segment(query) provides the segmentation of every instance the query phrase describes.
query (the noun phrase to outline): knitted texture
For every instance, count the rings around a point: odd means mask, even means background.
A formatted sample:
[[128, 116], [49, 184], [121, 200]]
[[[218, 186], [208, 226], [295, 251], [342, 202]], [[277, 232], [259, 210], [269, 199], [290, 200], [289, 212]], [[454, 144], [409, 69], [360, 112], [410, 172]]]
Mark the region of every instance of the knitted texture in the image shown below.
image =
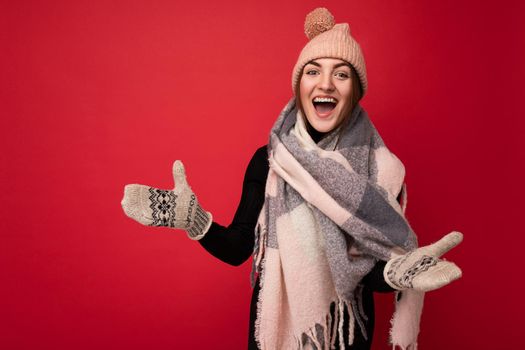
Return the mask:
[[[292, 99], [284, 109], [272, 128], [268, 150], [270, 169], [266, 185], [265, 201], [257, 224], [253, 274], [259, 273], [261, 290], [259, 296], [255, 335], [261, 349], [300, 349], [312, 347], [326, 349], [333, 345], [336, 330], [339, 334], [341, 350], [352, 343], [354, 328], [367, 338], [356, 292], [360, 287], [360, 281], [372, 268], [379, 258], [385, 261], [417, 248], [417, 239], [405, 218], [403, 210], [396, 199], [403, 189], [405, 170], [400, 160], [389, 151], [365, 111], [358, 104], [350, 117], [316, 144], [308, 134], [303, 118]], [[343, 313], [346, 308], [350, 315], [349, 329], [343, 329]], [[349, 344], [343, 344], [342, 332], [349, 332]], [[334, 303], [337, 307], [334, 320], [330, 315], [330, 307]], [[412, 314], [413, 324], [419, 324], [419, 313]], [[415, 343], [417, 335], [412, 333], [411, 343]]]
[[305, 34], [310, 40], [302, 50], [294, 67], [292, 75], [292, 88], [295, 94], [296, 87], [300, 80], [300, 76], [305, 65], [311, 61], [320, 58], [335, 58], [343, 60], [351, 64], [356, 71], [362, 87], [363, 95], [366, 93], [368, 86], [364, 56], [358, 43], [351, 35], [349, 25], [345, 23], [333, 25], [334, 21], [333, 17], [327, 9], [323, 8], [318, 8], [307, 15], [305, 22]]
[[121, 203], [123, 209], [127, 216], [144, 225], [151, 226], [161, 226], [185, 230], [189, 238], [195, 240], [199, 240], [205, 235], [212, 223], [212, 215], [202, 209], [195, 195], [188, 184], [186, 178], [185, 170], [182, 162], [178, 160], [173, 163], [173, 175], [176, 186], [175, 190], [164, 190], [138, 184], [125, 185], [124, 196]]
[[321, 33], [331, 29], [335, 24], [334, 18], [329, 11], [325, 8], [318, 8], [310, 12], [306, 17], [304, 27], [305, 33], [308, 39], [311, 39]]
[[444, 254], [457, 245], [462, 241], [463, 235], [459, 232], [453, 231], [442, 238], [433, 244], [419, 248], [408, 253], [392, 259], [388, 261], [384, 269], [384, 277], [386, 282], [392, 287], [399, 290], [412, 289], [425, 292], [440, 288], [461, 277], [462, 273], [460, 269], [454, 263], [439, 259]]

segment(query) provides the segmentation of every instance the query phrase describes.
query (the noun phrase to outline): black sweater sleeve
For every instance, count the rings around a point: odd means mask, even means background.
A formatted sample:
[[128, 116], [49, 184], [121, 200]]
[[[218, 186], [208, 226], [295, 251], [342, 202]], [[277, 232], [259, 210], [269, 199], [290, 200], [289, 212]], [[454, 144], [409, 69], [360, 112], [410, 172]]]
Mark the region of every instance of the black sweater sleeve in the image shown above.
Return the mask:
[[206, 235], [199, 242], [209, 253], [222, 261], [235, 266], [240, 265], [248, 259], [253, 252], [255, 237], [254, 231], [259, 214], [264, 202], [264, 195], [266, 180], [269, 170], [269, 166], [267, 158], [267, 149], [265, 145], [256, 151], [249, 163], [245, 174], [240, 202], [232, 222], [228, 227], [221, 226], [214, 221]]
[[378, 261], [374, 266], [370, 272], [363, 278], [362, 283], [364, 285], [374, 292], [386, 293], [396, 291], [389, 285], [388, 285], [384, 279], [383, 271], [387, 261]]

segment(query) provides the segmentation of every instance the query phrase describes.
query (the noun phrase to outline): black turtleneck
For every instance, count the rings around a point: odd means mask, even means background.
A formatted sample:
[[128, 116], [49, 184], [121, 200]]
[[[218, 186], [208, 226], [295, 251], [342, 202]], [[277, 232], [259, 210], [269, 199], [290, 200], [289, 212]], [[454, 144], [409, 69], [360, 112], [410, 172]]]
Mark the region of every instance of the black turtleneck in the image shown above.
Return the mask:
[[326, 133], [320, 132], [313, 128], [308, 128], [308, 132], [311, 137], [315, 143], [317, 143], [329, 133]]

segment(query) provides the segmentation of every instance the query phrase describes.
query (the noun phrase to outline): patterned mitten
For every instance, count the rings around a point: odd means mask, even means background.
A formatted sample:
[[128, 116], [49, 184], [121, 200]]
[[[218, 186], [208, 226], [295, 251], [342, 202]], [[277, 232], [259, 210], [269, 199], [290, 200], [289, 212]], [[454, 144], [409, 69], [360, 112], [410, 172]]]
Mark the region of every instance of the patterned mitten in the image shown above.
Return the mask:
[[212, 223], [212, 215], [201, 208], [195, 195], [186, 181], [186, 176], [183, 164], [180, 160], [176, 160], [173, 165], [173, 175], [176, 186], [174, 190], [164, 190], [137, 184], [125, 185], [124, 195], [121, 204], [126, 215], [142, 224], [150, 226], [162, 226], [185, 230], [190, 238], [194, 240], [199, 240], [205, 235]]
[[459, 232], [453, 231], [442, 238], [433, 244], [418, 248], [405, 254], [390, 259], [385, 266], [384, 271], [384, 277], [386, 282], [394, 289], [401, 290], [412, 288], [412, 289], [424, 292], [440, 288], [461, 277], [462, 273], [458, 266], [451, 262], [439, 258], [462, 241], [463, 235]]

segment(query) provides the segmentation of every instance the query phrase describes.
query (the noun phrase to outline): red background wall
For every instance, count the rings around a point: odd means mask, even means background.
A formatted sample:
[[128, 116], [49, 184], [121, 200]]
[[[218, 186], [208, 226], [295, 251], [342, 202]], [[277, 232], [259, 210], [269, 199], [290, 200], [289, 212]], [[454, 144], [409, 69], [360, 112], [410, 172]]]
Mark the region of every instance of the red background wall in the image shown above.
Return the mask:
[[[144, 227], [126, 218], [119, 206], [125, 183], [140, 183], [172, 189], [171, 166], [175, 159], [184, 160], [191, 185], [206, 209], [212, 211], [217, 222], [228, 225], [237, 206], [245, 167], [256, 148], [266, 143], [269, 128], [291, 95], [290, 74], [300, 49], [307, 42], [302, 31], [305, 14], [321, 4], [317, 1], [192, 1], [4, 1], [0, 3], [0, 147], [1, 202], [0, 221], [0, 348], [5, 349], [244, 349], [247, 340], [249, 298], [249, 262], [237, 268], [219, 262], [181, 231]], [[455, 229], [465, 233], [465, 242], [446, 256], [463, 268], [464, 278], [445, 288], [427, 295], [420, 338], [420, 349], [509, 349], [518, 347], [518, 325], [524, 310], [521, 266], [523, 253], [523, 150], [524, 8], [518, 1], [323, 1], [339, 22], [349, 22], [366, 55], [370, 89], [363, 103], [390, 149], [402, 159], [407, 169], [408, 217], [424, 245]], [[387, 328], [392, 309], [392, 295], [378, 295], [375, 349], [387, 349]]]

